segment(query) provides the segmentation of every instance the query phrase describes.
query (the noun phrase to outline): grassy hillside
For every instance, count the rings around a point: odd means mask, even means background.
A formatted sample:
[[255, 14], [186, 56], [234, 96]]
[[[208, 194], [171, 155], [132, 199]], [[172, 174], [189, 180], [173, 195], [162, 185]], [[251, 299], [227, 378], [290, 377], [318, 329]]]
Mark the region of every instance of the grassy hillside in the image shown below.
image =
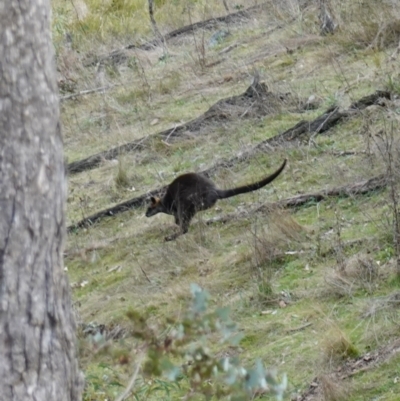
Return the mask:
[[[144, 144], [86, 171], [69, 175], [68, 225], [94, 213], [168, 184], [179, 174], [213, 168], [211, 178], [222, 189], [256, 181], [274, 171], [285, 157], [289, 161], [284, 173], [270, 185], [258, 191], [219, 202], [213, 209], [196, 215], [188, 234], [168, 243], [163, 238], [175, 230], [172, 216], [158, 215], [149, 219], [144, 216], [145, 205], [102, 219], [92, 226], [69, 233], [65, 260], [80, 325], [81, 364], [87, 378], [84, 400], [115, 399], [127, 384], [134, 370], [138, 343], [129, 335], [132, 324], [126, 313], [132, 309], [146, 314], [154, 328], [166, 317], [178, 318], [188, 301], [190, 284], [194, 282], [211, 292], [212, 305], [228, 305], [244, 336], [239, 348], [220, 352], [233, 352], [250, 365], [258, 358], [288, 375], [289, 385], [286, 399], [321, 400], [397, 400], [399, 391], [398, 348], [399, 316], [398, 219], [399, 197], [399, 66], [400, 10], [396, 1], [348, 0], [330, 2], [330, 12], [338, 26], [333, 35], [321, 36], [318, 2], [296, 0], [228, 3], [231, 14], [249, 8], [247, 13], [173, 37], [158, 45], [143, 46], [154, 37], [147, 13], [147, 1], [53, 0], [53, 35], [56, 49], [66, 158], [69, 163], [141, 138]], [[222, 1], [177, 1], [155, 1], [155, 18], [162, 35], [195, 22], [227, 15]], [[198, 126], [173, 135], [177, 127], [202, 115], [220, 100], [243, 94], [257, 74], [277, 102], [250, 100], [245, 106], [227, 102]], [[308, 131], [295, 140], [286, 140], [251, 151], [256, 145], [289, 129], [303, 120], [311, 121], [336, 107], [346, 115], [324, 132]], [[282, 207], [285, 199], [361, 182], [383, 174], [388, 179], [382, 189], [312, 199], [297, 207]], [[181, 399], [189, 386], [183, 379], [179, 388], [162, 382], [140, 382], [137, 399]], [[379, 90], [389, 91], [391, 96], [365, 108], [348, 109], [359, 99]], [[117, 337], [101, 345], [85, 333], [91, 326], [96, 334], [100, 326]], [[220, 31], [227, 32], [216, 44], [210, 43], [211, 36]], [[169, 129], [170, 133], [162, 138], [154, 134]], [[314, 381], [316, 391], [308, 391]]]

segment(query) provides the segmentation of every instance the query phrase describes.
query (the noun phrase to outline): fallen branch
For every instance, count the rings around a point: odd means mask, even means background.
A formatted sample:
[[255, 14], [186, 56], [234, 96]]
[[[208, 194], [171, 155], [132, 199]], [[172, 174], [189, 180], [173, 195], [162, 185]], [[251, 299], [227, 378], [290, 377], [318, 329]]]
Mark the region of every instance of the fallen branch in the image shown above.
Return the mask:
[[312, 325], [312, 323], [310, 322], [307, 323], [302, 325], [301, 326], [286, 330], [287, 333], [291, 333], [303, 330], [308, 327]]
[[64, 96], [62, 96], [58, 99], [60, 99], [60, 102], [62, 102], [66, 100], [73, 99], [77, 97], [82, 96], [93, 93], [104, 91], [111, 89], [117, 86], [119, 86], [122, 84], [115, 84], [117, 85], [113, 85], [105, 86], [88, 90], [84, 90], [79, 92]]
[[[205, 222], [207, 225], [212, 224], [217, 222], [222, 223], [259, 212], [267, 212], [277, 207], [284, 208], [295, 208], [310, 203], [320, 202], [330, 197], [352, 196], [364, 194], [387, 187], [387, 179], [385, 175], [380, 175], [369, 179], [353, 183], [343, 186], [309, 194], [303, 194], [273, 203], [266, 203], [248, 212], [234, 213], [223, 216], [210, 219]], [[90, 226], [104, 217], [111, 217], [131, 209], [142, 207], [150, 196], [158, 196], [166, 189], [163, 187], [136, 198], [127, 201], [110, 208], [97, 213], [82, 220], [68, 227], [68, 232], [73, 232], [80, 228]]]
[[103, 62], [110, 58], [117, 56], [125, 50], [133, 49], [150, 50], [157, 46], [161, 42], [165, 42], [173, 38], [175, 38], [183, 34], [189, 33], [203, 28], [210, 28], [217, 25], [222, 22], [227, 23], [233, 23], [241, 20], [250, 18], [250, 14], [263, 8], [263, 4], [252, 6], [252, 7], [222, 16], [201, 21], [179, 28], [168, 33], [163, 36], [157, 38], [146, 42], [142, 44], [130, 44], [120, 49], [115, 50], [105, 55], [99, 57], [85, 64], [86, 67], [95, 65]]
[[[68, 164], [67, 168], [68, 174], [74, 174], [97, 167], [105, 160], [111, 160], [129, 152], [145, 150], [149, 142], [156, 139], [162, 140], [179, 137], [185, 131], [196, 132], [207, 123], [217, 118], [227, 118], [226, 105], [234, 105], [254, 97], [261, 102], [255, 106], [259, 109], [263, 107], [266, 115], [269, 109], [277, 107], [276, 102], [282, 101], [282, 95], [268, 92], [266, 86], [261, 83], [255, 87], [251, 85], [243, 94], [220, 100], [202, 115], [188, 122], [146, 137], [127, 143]], [[331, 108], [312, 121], [301, 121], [290, 129], [273, 137], [261, 142], [248, 151], [230, 159], [221, 161], [202, 173], [208, 176], [221, 168], [228, 168], [250, 157], [259, 152], [272, 152], [276, 146], [280, 146], [286, 142], [293, 142], [301, 140], [305, 135], [315, 132], [319, 134], [325, 132], [334, 126], [343, 118], [370, 105], [380, 103], [382, 98], [390, 99], [390, 92], [384, 91], [376, 91], [375, 93], [362, 98], [351, 105], [348, 111], [340, 112], [338, 108]], [[266, 101], [274, 103], [271, 107]]]
[[121, 213], [137, 208], [142, 207], [150, 196], [159, 196], [166, 189], [163, 186], [162, 188], [154, 190], [148, 193], [116, 205], [112, 207], [99, 212], [81, 220], [78, 222], [67, 227], [67, 232], [74, 232], [80, 228], [92, 226], [96, 222], [106, 217], [112, 217], [117, 214]]
[[248, 211], [244, 211], [237, 213], [232, 213], [222, 216], [218, 216], [207, 220], [204, 222], [208, 225], [216, 223], [225, 223], [229, 221], [246, 217], [259, 212], [267, 213], [277, 208], [295, 208], [309, 204], [311, 205], [331, 197], [337, 197], [361, 195], [385, 188], [387, 184], [387, 179], [385, 175], [380, 175], [370, 179], [346, 185], [309, 194], [302, 194], [276, 202], [264, 204]]
[[[311, 202], [319, 202], [325, 200], [330, 197], [346, 197], [365, 194], [385, 188], [388, 182], [387, 177], [382, 174], [370, 179], [361, 181], [335, 188], [329, 189], [311, 194], [300, 195], [284, 200], [277, 202], [280, 207], [288, 208], [299, 207]], [[268, 205], [262, 205], [258, 211], [268, 207]]]
[[248, 118], [255, 114], [256, 116], [266, 115], [281, 110], [283, 102], [289, 97], [286, 95], [269, 92], [265, 84], [256, 82], [250, 85], [245, 92], [239, 95], [221, 99], [212, 106], [202, 115], [188, 122], [160, 132], [110, 149], [71, 163], [67, 167], [68, 174], [73, 174], [94, 168], [101, 164], [104, 160], [110, 160], [127, 153], [135, 151], [142, 151], [148, 148], [148, 144], [155, 140], [161, 140], [168, 144], [168, 140], [182, 136], [186, 131], [193, 135], [209, 124], [216, 120], [230, 120], [247, 117]]
[[326, 132], [337, 124], [344, 118], [349, 116], [357, 110], [361, 110], [373, 104], [381, 104], [381, 98], [390, 99], [391, 93], [387, 91], [379, 91], [360, 99], [352, 104], [348, 110], [340, 112], [338, 108], [333, 108], [329, 109], [313, 121], [301, 121], [291, 128], [286, 131], [259, 143], [251, 149], [227, 160], [223, 160], [215, 164], [210, 168], [202, 172], [204, 174], [208, 176], [213, 174], [221, 168], [229, 168], [251, 157], [260, 152], [264, 153], [273, 152], [277, 146], [281, 146], [286, 143], [295, 143], [300, 144], [305, 136], [316, 132], [319, 134]]

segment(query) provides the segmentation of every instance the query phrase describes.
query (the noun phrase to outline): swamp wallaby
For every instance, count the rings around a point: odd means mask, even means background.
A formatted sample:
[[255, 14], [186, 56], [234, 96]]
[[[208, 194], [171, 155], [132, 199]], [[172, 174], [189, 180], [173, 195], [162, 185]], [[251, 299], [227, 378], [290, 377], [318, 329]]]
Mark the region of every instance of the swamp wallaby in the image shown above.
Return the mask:
[[165, 195], [162, 198], [154, 197], [149, 198], [151, 202], [146, 212], [146, 216], [149, 217], [159, 213], [166, 213], [175, 217], [175, 222], [180, 228], [180, 232], [165, 238], [166, 241], [174, 240], [181, 234], [187, 233], [190, 222], [196, 212], [208, 209], [215, 205], [218, 200], [223, 199], [257, 190], [272, 182], [283, 170], [286, 164], [286, 158], [279, 169], [269, 176], [255, 183], [227, 190], [218, 189], [212, 181], [202, 175], [194, 173], [189, 173], [178, 176], [172, 183], [168, 185]]

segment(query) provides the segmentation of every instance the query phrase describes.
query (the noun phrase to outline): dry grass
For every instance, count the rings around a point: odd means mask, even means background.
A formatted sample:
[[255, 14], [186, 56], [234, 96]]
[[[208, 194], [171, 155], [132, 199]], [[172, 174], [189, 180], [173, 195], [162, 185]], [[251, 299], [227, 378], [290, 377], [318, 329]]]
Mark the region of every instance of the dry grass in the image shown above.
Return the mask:
[[253, 263], [255, 268], [271, 265], [276, 259], [283, 258], [285, 250], [293, 250], [290, 245], [299, 244], [305, 239], [303, 227], [298, 223], [285, 211], [276, 209], [268, 213], [268, 223], [259, 227], [256, 222], [251, 233], [252, 237], [251, 241], [254, 247], [254, 252]]
[[340, 268], [330, 269], [325, 276], [325, 280], [333, 294], [340, 296], [352, 296], [358, 289], [363, 289], [372, 294], [377, 287], [377, 280], [379, 276], [379, 266], [371, 256], [363, 253], [353, 255], [344, 261]]
[[351, 391], [348, 384], [344, 384], [339, 382], [336, 378], [332, 378], [328, 375], [323, 375], [320, 377], [321, 385], [322, 385], [323, 399], [325, 401], [340, 401], [347, 400]]
[[379, 313], [387, 311], [393, 310], [393, 308], [397, 309], [400, 304], [400, 294], [397, 290], [391, 294], [387, 296], [381, 297], [375, 299], [371, 299], [363, 314], [363, 318], [368, 318], [375, 317]]
[[333, 366], [337, 366], [341, 362], [349, 358], [354, 358], [358, 356], [359, 352], [355, 346], [348, 338], [345, 333], [341, 330], [335, 325], [330, 324], [332, 327], [328, 330], [324, 336], [321, 343], [321, 348], [322, 362], [326, 367], [330, 368]]
[[118, 170], [117, 174], [115, 178], [115, 183], [118, 189], [119, 188], [127, 188], [131, 185], [131, 181], [128, 176], [125, 166], [126, 161], [125, 161], [123, 157], [120, 157], [118, 163]]
[[[222, 188], [248, 183], [270, 172], [286, 156], [290, 162], [281, 177], [260, 191], [219, 202], [215, 208], [196, 215], [188, 234], [169, 244], [162, 241], [175, 227], [172, 216], [145, 217], [141, 208], [108, 218], [68, 237], [66, 262], [80, 319], [87, 323], [94, 321], [107, 326], [127, 324], [126, 312], [132, 309], [145, 312], [155, 324], [165, 316], [179, 317], [188, 298], [190, 284], [195, 282], [209, 290], [216, 305], [229, 305], [245, 336], [241, 344], [241, 356], [250, 364], [258, 357], [288, 374], [293, 391], [302, 391], [319, 372], [328, 372], [321, 380], [325, 400], [358, 400], [371, 396], [359, 376], [353, 377], [355, 387], [333, 383], [329, 375], [331, 368], [398, 335], [398, 299], [393, 290], [396, 266], [393, 236], [393, 199], [386, 190], [357, 197], [339, 197], [285, 211], [249, 214], [257, 205], [365, 179], [388, 170], [385, 133], [393, 133], [392, 156], [397, 154], [399, 101], [395, 97], [382, 106], [376, 105], [351, 115], [325, 134], [261, 152], [230, 168], [221, 168], [211, 178]], [[266, 8], [228, 26], [231, 35], [215, 47], [206, 46], [210, 37], [225, 25], [177, 37], [167, 43], [169, 57], [163, 58], [163, 49], [127, 50], [120, 59], [89, 67], [87, 62], [131, 43], [140, 43], [152, 37], [145, 2], [74, 2], [79, 11], [58, 0], [54, 2], [54, 35], [60, 79], [64, 81], [62, 91], [77, 91], [111, 85], [110, 89], [62, 102], [62, 117], [67, 158], [71, 161], [152, 134], [196, 118], [221, 99], [242, 93], [250, 84], [255, 69], [273, 92], [290, 92], [295, 99], [317, 98], [318, 109], [299, 113], [284, 106], [266, 117], [213, 120], [196, 133], [190, 132], [172, 142], [150, 141], [147, 148], [101, 164], [98, 168], [69, 177], [68, 222], [76, 221], [97, 211], [169, 183], [178, 173], [199, 171], [244, 152], [260, 142], [290, 128], [303, 119], [311, 120], [334, 104], [346, 109], [355, 99], [386, 87], [396, 91], [400, 71], [395, 53], [398, 15], [393, 2], [385, 0], [380, 8], [371, 0], [361, 2], [329, 2], [339, 27], [333, 36], [320, 37], [317, 3], [291, 0], [266, 2]], [[81, 343], [82, 365], [89, 378], [85, 399], [115, 398], [114, 382], [125, 384], [131, 375], [129, 366], [117, 362], [126, 353], [119, 348], [112, 354], [94, 352], [91, 344]], [[161, 2], [156, 2], [156, 19], [163, 33], [189, 22], [225, 13], [222, 2]], [[394, 401], [391, 391], [396, 387], [392, 380], [373, 394]], [[372, 378], [390, 377], [389, 367], [382, 366], [372, 372]], [[180, 390], [171, 391], [170, 399], [183, 398], [186, 381]], [[205, 224], [213, 217], [221, 217], [220, 222]], [[72, 43], [67, 46], [66, 33], [72, 34]], [[222, 224], [225, 215], [236, 216]]]

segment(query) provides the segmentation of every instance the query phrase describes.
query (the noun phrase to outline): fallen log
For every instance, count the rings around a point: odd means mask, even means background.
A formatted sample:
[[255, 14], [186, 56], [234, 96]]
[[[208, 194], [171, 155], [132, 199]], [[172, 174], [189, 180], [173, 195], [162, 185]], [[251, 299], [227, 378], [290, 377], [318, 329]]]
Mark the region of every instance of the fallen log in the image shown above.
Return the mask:
[[141, 44], [130, 44], [120, 49], [115, 50], [105, 55], [96, 58], [86, 63], [85, 67], [92, 66], [105, 61], [108, 59], [117, 57], [126, 50], [135, 49], [150, 50], [157, 46], [161, 41], [164, 42], [177, 37], [183, 34], [193, 32], [199, 29], [210, 28], [222, 23], [233, 23], [241, 20], [250, 18], [250, 14], [263, 8], [263, 3], [255, 6], [219, 17], [212, 18], [194, 23], [174, 30], [164, 35], [160, 38], [156, 38]]
[[277, 146], [281, 146], [287, 143], [292, 143], [297, 142], [298, 145], [307, 135], [314, 134], [321, 134], [327, 131], [336, 125], [344, 118], [349, 116], [353, 113], [375, 104], [380, 104], [382, 99], [391, 99], [391, 93], [387, 91], [381, 91], [379, 90], [374, 93], [358, 100], [351, 105], [348, 110], [341, 112], [335, 107], [329, 109], [312, 121], [301, 121], [286, 131], [263, 141], [256, 145], [251, 149], [227, 160], [222, 160], [203, 172], [202, 173], [208, 176], [212, 175], [221, 168], [229, 168], [252, 157], [259, 152], [265, 153], [274, 151]]
[[[248, 99], [256, 98], [262, 103], [258, 106], [255, 101], [253, 106], [260, 110], [263, 102], [267, 100], [274, 104], [264, 104], [264, 115], [276, 109], [279, 101], [283, 102], [285, 95], [269, 93], [264, 83], [258, 83], [255, 87], [253, 83], [243, 94], [220, 100], [202, 115], [186, 123], [134, 141], [127, 143], [68, 164], [67, 171], [70, 175], [95, 168], [105, 160], [112, 160], [123, 154], [135, 151], [142, 151], [147, 148], [148, 143], [155, 139], [167, 140], [181, 136], [183, 131], [197, 131], [205, 124], [217, 118], [226, 118], [225, 105], [237, 105], [240, 101], [244, 102]], [[236, 163], [246, 159], [260, 151], [264, 152], [271, 150], [285, 142], [298, 140], [306, 134], [313, 133], [321, 134], [334, 126], [343, 118], [357, 111], [374, 104], [379, 104], [382, 98], [390, 99], [391, 95], [389, 91], [377, 91], [372, 94], [362, 98], [352, 104], [347, 111], [340, 112], [338, 108], [331, 108], [312, 121], [301, 121], [293, 127], [282, 133], [259, 143], [252, 149], [233, 158], [218, 163], [202, 173], [209, 175], [221, 168], [230, 167]]]
[[254, 115], [263, 116], [274, 112], [281, 111], [282, 105], [287, 99], [288, 95], [269, 92], [267, 86], [263, 83], [256, 82], [249, 86], [245, 92], [239, 95], [221, 99], [212, 106], [202, 115], [188, 122], [160, 132], [110, 149], [68, 164], [67, 168], [68, 174], [74, 174], [97, 167], [105, 160], [111, 160], [129, 152], [145, 150], [153, 140], [161, 140], [165, 142], [183, 135], [186, 131], [195, 136], [202, 128], [216, 120], [235, 120], [239, 118], [249, 118]]
[[387, 184], [387, 179], [385, 175], [380, 175], [370, 179], [361, 181], [338, 187], [308, 194], [300, 194], [293, 197], [274, 202], [267, 202], [248, 211], [244, 211], [237, 213], [232, 213], [225, 215], [212, 218], [205, 221], [206, 225], [210, 225], [216, 223], [225, 223], [230, 221], [244, 218], [260, 212], [267, 213], [277, 208], [297, 208], [308, 204], [311, 205], [328, 199], [334, 197], [346, 197], [366, 194], [378, 190], [385, 188]]
[[[384, 175], [380, 175], [373, 178], [326, 190], [309, 194], [302, 194], [273, 203], [266, 203], [248, 212], [234, 213], [211, 219], [206, 221], [206, 225], [218, 222], [222, 223], [259, 212], [263, 212], [272, 210], [277, 207], [284, 208], [295, 208], [311, 203], [320, 202], [330, 197], [352, 196], [365, 194], [377, 190], [385, 188], [387, 184], [387, 177]], [[68, 232], [72, 232], [83, 227], [88, 227], [103, 218], [115, 216], [117, 214], [136, 208], [142, 207], [150, 196], [159, 196], [166, 189], [164, 187], [150, 192], [94, 214], [68, 227]]]
[[[331, 109], [312, 122], [306, 122], [302, 121], [292, 128], [284, 132], [262, 142], [249, 151], [243, 154], [216, 164], [210, 168], [199, 173], [208, 176], [214, 173], [220, 168], [233, 166], [235, 164], [249, 158], [259, 151], [265, 152], [269, 150], [273, 150], [276, 145], [299, 138], [306, 133], [309, 133], [309, 129], [318, 129], [320, 134], [330, 128], [333, 121], [337, 122], [346, 115], [346, 111], [341, 113], [336, 109]], [[361, 194], [364, 189], [367, 192], [373, 191], [376, 184], [376, 189], [386, 186], [386, 180], [382, 175], [369, 180], [330, 190], [332, 191], [338, 191], [335, 195], [334, 192], [328, 193], [325, 192], [308, 195], [299, 195], [283, 202], [289, 202], [285, 207], [296, 207], [309, 202], [312, 198], [316, 201], [321, 201], [327, 196], [339, 196], [349, 194], [348, 190]], [[68, 227], [68, 232], [87, 226], [91, 225], [95, 222], [105, 217], [115, 215], [134, 208], [142, 207], [150, 196], [157, 196], [165, 190], [165, 186], [154, 190], [146, 194], [136, 197], [92, 215]], [[382, 98], [390, 98], [390, 92], [377, 91], [372, 95], [361, 99], [353, 104], [350, 109], [354, 108], [355, 103], [359, 107], [364, 108], [377, 102]], [[364, 100], [368, 98], [368, 102]]]
[[79, 221], [67, 227], [67, 233], [73, 232], [79, 229], [84, 227], [88, 227], [92, 225], [96, 222], [106, 217], [112, 217], [116, 215], [129, 210], [138, 208], [143, 206], [149, 197], [154, 196], [159, 196], [165, 190], [165, 186], [164, 188], [157, 189], [142, 195], [118, 204], [110, 208], [105, 209]]

